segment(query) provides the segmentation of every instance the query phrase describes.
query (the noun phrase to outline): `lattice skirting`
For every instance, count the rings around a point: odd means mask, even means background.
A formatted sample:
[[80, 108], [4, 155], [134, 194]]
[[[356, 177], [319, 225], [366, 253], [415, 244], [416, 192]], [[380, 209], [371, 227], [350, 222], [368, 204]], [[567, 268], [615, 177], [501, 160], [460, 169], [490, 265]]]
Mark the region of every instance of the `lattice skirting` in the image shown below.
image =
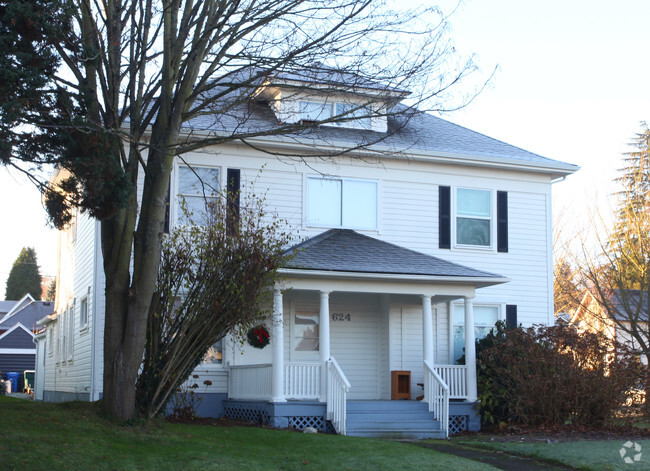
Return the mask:
[[327, 421], [321, 416], [289, 416], [288, 419], [290, 428], [294, 428], [298, 430], [302, 430], [307, 427], [312, 427], [322, 432], [326, 432], [328, 429], [327, 425], [328, 425]]
[[454, 435], [468, 430], [468, 425], [469, 417], [465, 415], [449, 415], [449, 435]]
[[225, 415], [227, 418], [243, 420], [263, 425], [269, 425], [269, 414], [262, 407], [234, 405], [226, 405], [224, 409]]

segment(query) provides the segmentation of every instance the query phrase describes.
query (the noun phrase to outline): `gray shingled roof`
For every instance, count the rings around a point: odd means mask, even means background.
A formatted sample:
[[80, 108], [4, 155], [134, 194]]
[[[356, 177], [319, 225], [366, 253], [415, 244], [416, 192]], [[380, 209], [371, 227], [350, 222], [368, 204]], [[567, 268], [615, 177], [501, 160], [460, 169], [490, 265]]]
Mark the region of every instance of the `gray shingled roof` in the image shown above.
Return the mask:
[[[615, 315], [618, 320], [623, 321], [627, 320], [638, 312], [639, 320], [644, 321], [648, 320], [648, 314], [647, 310], [648, 306], [648, 292], [644, 291], [642, 301], [640, 298], [641, 295], [639, 290], [626, 290], [625, 294], [623, 294], [622, 290], [615, 290], [610, 299], [610, 302], [612, 306], [616, 311]], [[630, 310], [631, 314], [627, 314], [628, 309]]]
[[[381, 151], [422, 153], [428, 155], [447, 157], [459, 156], [509, 164], [524, 164], [543, 169], [547, 168], [563, 175], [578, 171], [578, 166], [550, 159], [505, 143], [424, 112], [414, 110], [402, 104], [397, 104], [390, 110], [388, 118], [388, 133], [383, 133], [325, 125], [315, 126], [290, 133], [284, 132], [266, 137], [281, 142], [323, 144], [353, 149], [360, 146]], [[184, 125], [187, 130], [217, 133], [226, 136], [254, 135], [260, 132], [272, 133], [282, 129], [281, 124], [267, 103], [255, 101], [249, 98], [257, 87], [263, 81], [262, 77], [254, 83], [250, 83], [237, 90], [228, 91], [228, 87], [216, 86], [206, 95], [211, 95], [226, 92], [215, 105], [214, 112], [195, 117]], [[340, 85], [349, 88], [363, 87], [392, 92], [397, 90], [341, 70], [331, 69], [316, 63], [312, 67], [291, 71], [283, 71], [271, 76], [270, 81], [274, 79], [301, 81], [305, 83]], [[248, 80], [252, 70], [240, 72]], [[227, 77], [229, 82], [237, 78]]]
[[48, 315], [53, 313], [54, 307], [53, 302], [33, 301], [10, 316], [3, 318], [0, 322], [0, 329], [5, 330], [9, 329], [18, 323], [20, 323], [26, 328], [32, 330], [38, 330], [39, 326], [35, 325], [39, 320]]
[[478, 270], [405, 248], [345, 229], [331, 229], [307, 240], [287, 250], [285, 254], [296, 254], [293, 258], [286, 263], [285, 268], [307, 270], [403, 275], [485, 278], [506, 278], [496, 274]]

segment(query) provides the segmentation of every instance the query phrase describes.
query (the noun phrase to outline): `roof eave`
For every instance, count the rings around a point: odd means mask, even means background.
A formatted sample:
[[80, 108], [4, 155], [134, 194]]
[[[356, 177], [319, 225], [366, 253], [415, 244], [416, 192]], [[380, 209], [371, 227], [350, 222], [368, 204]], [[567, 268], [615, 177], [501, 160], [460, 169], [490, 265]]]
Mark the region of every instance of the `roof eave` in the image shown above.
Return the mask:
[[[304, 150], [306, 147], [316, 153], [320, 151], [334, 152], [343, 152], [348, 155], [355, 156], [371, 156], [413, 161], [433, 162], [454, 165], [469, 165], [490, 168], [509, 169], [517, 171], [524, 171], [547, 174], [553, 179], [569, 176], [579, 170], [579, 166], [558, 161], [546, 162], [532, 162], [510, 158], [445, 152], [417, 151], [410, 149], [401, 150], [383, 145], [374, 145], [359, 149], [351, 149], [342, 145], [334, 145], [313, 139], [305, 139], [293, 138], [290, 142], [283, 139], [283, 136], [272, 137], [266, 136], [262, 137], [252, 137], [247, 140], [259, 146], [274, 146], [289, 149], [299, 149]], [[186, 135], [219, 136], [228, 137], [228, 133], [215, 131], [181, 129]], [[231, 143], [236, 144], [236, 138]]]
[[506, 277], [479, 277], [457, 276], [426, 275], [406, 274], [378, 273], [319, 270], [286, 268], [282, 268], [277, 271], [281, 275], [300, 277], [340, 279], [353, 279], [357, 280], [380, 281], [409, 282], [448, 284], [459, 284], [474, 285], [479, 288], [497, 285], [509, 282], [511, 280]]

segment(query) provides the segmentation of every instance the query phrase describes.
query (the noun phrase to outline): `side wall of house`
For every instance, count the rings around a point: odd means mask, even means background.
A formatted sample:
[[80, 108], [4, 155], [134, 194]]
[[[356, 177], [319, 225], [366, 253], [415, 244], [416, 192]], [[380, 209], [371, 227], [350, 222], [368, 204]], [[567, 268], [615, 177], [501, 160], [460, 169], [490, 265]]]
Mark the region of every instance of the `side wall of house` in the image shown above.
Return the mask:
[[60, 263], [57, 280], [57, 294], [53, 319], [47, 326], [45, 356], [45, 372], [44, 401], [56, 401], [76, 399], [91, 399], [92, 363], [94, 359], [93, 350], [95, 329], [100, 328], [100, 336], [103, 330], [103, 306], [101, 299], [96, 299], [98, 292], [95, 272], [96, 262], [96, 222], [85, 214], [78, 214], [72, 226], [67, 230], [60, 233]]

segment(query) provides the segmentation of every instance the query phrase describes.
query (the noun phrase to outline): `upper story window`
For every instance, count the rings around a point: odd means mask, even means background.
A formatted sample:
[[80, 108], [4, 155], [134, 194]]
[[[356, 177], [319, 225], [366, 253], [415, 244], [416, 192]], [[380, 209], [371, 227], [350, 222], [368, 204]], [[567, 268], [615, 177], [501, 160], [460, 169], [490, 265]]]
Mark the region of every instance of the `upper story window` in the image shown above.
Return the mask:
[[299, 105], [300, 119], [308, 121], [322, 121], [333, 117], [334, 116], [342, 115], [344, 120], [330, 123], [329, 124], [344, 127], [366, 129], [371, 129], [370, 110], [366, 107], [362, 107], [358, 104], [337, 102], [332, 103], [309, 101], [300, 101]]
[[345, 179], [336, 179], [313, 177], [307, 177], [307, 223], [314, 226], [336, 228], [349, 228], [373, 230], [377, 228], [378, 190], [376, 181]]
[[487, 190], [482, 190], [462, 188], [458, 188], [456, 202], [456, 243], [460, 245], [468, 245], [484, 247], [490, 247], [492, 244], [491, 238], [492, 218], [492, 212], [491, 191]]
[[219, 190], [219, 169], [211, 167], [186, 166], [182, 165], [178, 167], [178, 187], [176, 207], [176, 213], [177, 221], [182, 224], [190, 223], [181, 206], [183, 200], [186, 207], [191, 216], [192, 221], [196, 224], [203, 224], [206, 220], [206, 203], [211, 199], [215, 199]]
[[88, 318], [89, 320], [88, 311], [88, 299], [89, 298], [85, 297], [81, 299], [80, 304], [80, 329], [84, 329], [88, 327]]

